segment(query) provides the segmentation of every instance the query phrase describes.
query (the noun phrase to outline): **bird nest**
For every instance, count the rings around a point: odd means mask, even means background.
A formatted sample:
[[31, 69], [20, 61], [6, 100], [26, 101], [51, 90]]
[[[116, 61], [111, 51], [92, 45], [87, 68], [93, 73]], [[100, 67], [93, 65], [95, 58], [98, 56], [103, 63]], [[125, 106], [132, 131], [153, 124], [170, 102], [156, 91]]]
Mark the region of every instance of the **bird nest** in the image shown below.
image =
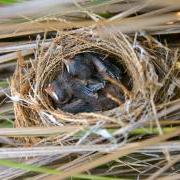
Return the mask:
[[[47, 138], [23, 138], [28, 143], [36, 143], [65, 144], [68, 142], [77, 143], [78, 139], [72, 135], [84, 130], [89, 132], [89, 137], [93, 134], [91, 139], [102, 137], [106, 139], [111, 139], [119, 135], [125, 136], [128, 132], [149, 120], [152, 111], [152, 101], [155, 102], [159, 93], [165, 82], [165, 75], [158, 70], [157, 65], [159, 63], [163, 69], [169, 70], [173, 66], [174, 56], [172, 53], [168, 53], [169, 62], [165, 62], [164, 59], [167, 58], [167, 49], [158, 45], [154, 42], [149, 44], [147, 39], [141, 43], [137, 42], [132, 42], [130, 38], [122, 34], [114, 35], [110, 34], [108, 38], [100, 37], [90, 30], [84, 29], [62, 32], [49, 43], [48, 47], [43, 45], [43, 42], [37, 41], [37, 47], [35, 53], [35, 60], [31, 60], [28, 66], [20, 56], [17, 67], [11, 82], [11, 98], [14, 102], [15, 118], [15, 127], [56, 126], [80, 126], [81, 128], [77, 128], [70, 134], [55, 135]], [[123, 102], [116, 98], [108, 96], [119, 105], [114, 108], [106, 111], [88, 112], [73, 114], [57, 109], [53, 104], [52, 100], [45, 91], [46, 86], [55, 79], [63, 71], [64, 67], [63, 60], [74, 57], [76, 55], [85, 52], [91, 52], [109, 56], [122, 71], [122, 79], [118, 82], [112, 79], [108, 80], [119, 88], [123, 94], [125, 100]], [[105, 129], [109, 125], [118, 127], [117, 133], [110, 135]], [[166, 99], [166, 95], [162, 94], [161, 102]], [[148, 48], [154, 49], [152, 53]], [[96, 132], [93, 131], [93, 126], [96, 130]], [[168, 89], [170, 84], [165, 88]]]

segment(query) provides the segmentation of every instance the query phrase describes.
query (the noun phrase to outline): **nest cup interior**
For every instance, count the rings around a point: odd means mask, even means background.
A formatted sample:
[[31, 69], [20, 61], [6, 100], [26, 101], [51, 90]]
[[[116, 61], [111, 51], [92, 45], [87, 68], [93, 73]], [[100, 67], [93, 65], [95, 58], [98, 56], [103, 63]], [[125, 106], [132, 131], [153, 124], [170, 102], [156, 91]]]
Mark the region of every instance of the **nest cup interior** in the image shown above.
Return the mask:
[[[101, 103], [112, 103], [113, 105], [102, 104], [103, 106], [107, 106], [107, 108], [104, 107], [103, 110], [94, 110], [96, 108], [90, 109], [92, 108], [88, 109], [90, 107], [87, 104], [83, 105], [88, 107], [79, 107], [79, 110], [75, 110], [78, 112], [75, 112], [72, 110], [63, 110], [63, 108], [58, 108], [58, 110], [60, 110], [71, 113], [75, 114], [83, 112], [88, 112], [103, 111], [112, 109], [116, 107], [120, 104], [124, 103], [125, 97], [125, 93], [127, 92], [123, 92], [123, 89], [120, 89], [116, 83], [121, 83], [123, 87], [124, 87], [129, 91], [131, 91], [133, 86], [133, 81], [131, 76], [128, 72], [127, 68], [123, 63], [122, 59], [116, 55], [107, 51], [100, 49], [92, 47], [90, 47], [92, 48], [79, 50], [79, 52], [76, 52], [73, 56], [67, 57], [68, 59], [76, 57], [79, 55], [84, 55], [87, 53], [91, 54], [96, 57], [107, 58], [109, 59], [107, 60], [111, 65], [116, 66], [119, 70], [121, 74], [120, 75], [120, 81], [115, 81], [115, 83], [110, 81], [106, 81], [107, 84], [115, 86], [122, 95], [121, 99], [115, 95], [115, 99], [111, 99], [110, 97], [105, 97], [109, 99]], [[63, 74], [67, 69], [63, 61], [63, 59], [61, 59], [58, 64], [55, 64], [54, 67], [50, 67], [54, 70], [48, 71], [51, 73], [48, 73], [44, 82], [43, 87], [42, 89], [45, 89], [49, 84], [58, 79], [58, 76]], [[43, 90], [43, 99], [44, 105], [48, 108], [56, 110], [57, 109], [57, 105], [49, 95]], [[106, 96], [106, 94], [102, 94], [102, 90], [100, 90], [96, 93]], [[73, 100], [71, 100], [65, 104], [69, 104], [69, 108], [71, 105]], [[115, 102], [119, 100], [119, 103]], [[105, 89], [106, 88], [106, 84], [104, 88]], [[87, 108], [85, 111], [83, 109]], [[65, 82], [68, 83], [70, 82]], [[73, 108], [72, 106], [71, 109]]]

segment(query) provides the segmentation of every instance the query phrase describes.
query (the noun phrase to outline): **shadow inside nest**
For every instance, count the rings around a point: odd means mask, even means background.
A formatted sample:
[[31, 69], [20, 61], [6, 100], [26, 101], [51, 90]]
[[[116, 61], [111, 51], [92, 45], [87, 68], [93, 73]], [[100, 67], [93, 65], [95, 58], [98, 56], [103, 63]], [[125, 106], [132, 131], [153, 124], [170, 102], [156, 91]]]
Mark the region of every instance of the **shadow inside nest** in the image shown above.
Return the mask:
[[64, 59], [63, 62], [64, 65], [62, 71], [58, 74], [54, 80], [47, 85], [44, 89], [44, 91], [49, 97], [52, 102], [52, 106], [56, 109], [60, 109], [66, 112], [72, 113], [74, 114], [82, 112], [90, 112], [105, 111], [110, 110], [116, 107], [125, 102], [125, 95], [123, 91], [119, 86], [120, 83], [128, 91], [132, 89], [132, 81], [122, 64], [117, 64], [116, 57], [113, 57], [93, 52], [85, 52], [74, 55], [76, 56], [68, 59]]

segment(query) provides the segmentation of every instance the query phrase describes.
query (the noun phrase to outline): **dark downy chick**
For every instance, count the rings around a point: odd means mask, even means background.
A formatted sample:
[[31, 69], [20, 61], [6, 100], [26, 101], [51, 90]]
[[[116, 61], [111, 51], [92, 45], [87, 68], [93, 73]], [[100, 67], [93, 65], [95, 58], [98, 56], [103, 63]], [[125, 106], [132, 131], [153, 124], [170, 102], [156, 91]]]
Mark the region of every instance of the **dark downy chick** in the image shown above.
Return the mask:
[[121, 71], [117, 66], [110, 62], [110, 59], [106, 58], [107, 59], [101, 59], [104, 64], [105, 65], [107, 69], [107, 73], [109, 73], [109, 75], [113, 78], [118, 80], [122, 79], [122, 72]]
[[108, 77], [119, 80], [120, 78], [121, 80], [121, 72], [118, 67], [117, 67], [111, 63], [110, 63], [108, 59], [107, 60], [103, 60], [102, 57], [99, 56], [92, 53], [82, 53], [84, 54], [79, 54], [74, 57], [75, 58], [69, 59], [64, 59], [64, 62], [66, 66], [68, 73], [75, 77], [79, 78], [80, 80], [84, 80], [84, 83], [87, 84], [90, 79], [95, 79], [102, 83], [105, 83], [105, 78]]
[[68, 73], [70, 74], [74, 77], [76, 77], [80, 79], [81, 80], [86, 80], [91, 79], [91, 78], [95, 72], [94, 66], [93, 66], [92, 62], [88, 59], [84, 57], [84, 54], [80, 54], [76, 55], [73, 59], [67, 59], [69, 60], [64, 59], [64, 63], [65, 63]]
[[64, 73], [58, 76], [58, 78], [48, 85], [47, 88], [45, 88], [46, 93], [51, 96], [55, 103], [60, 105], [69, 102], [73, 97], [85, 100], [86, 101], [92, 101], [97, 98], [97, 93], [96, 93], [101, 87], [101, 85], [96, 84], [98, 85], [91, 87], [87, 87], [85, 83], [84, 85], [84, 82], [78, 79], [72, 77], [69, 73], [65, 72]]
[[66, 112], [72, 113], [74, 114], [84, 112], [92, 112], [99, 111], [99, 108], [92, 103], [87, 102], [81, 99], [77, 99], [79, 100], [75, 100], [75, 101], [68, 104], [65, 104], [61, 109]]
[[84, 57], [90, 60], [88, 61], [92, 61], [93, 64], [97, 70], [99, 74], [103, 77], [109, 76], [111, 78], [119, 80], [121, 79], [121, 75], [122, 73], [118, 67], [111, 63], [109, 59], [104, 59], [101, 57], [97, 55], [90, 53], [85, 53]]
[[107, 82], [106, 86], [102, 91], [105, 95], [106, 97], [108, 94], [117, 99], [121, 102], [124, 102], [125, 100], [125, 98], [123, 94], [120, 90], [118, 86], [114, 84], [108, 83]]
[[[113, 85], [109, 83], [107, 83], [105, 87], [101, 90], [100, 91], [98, 95], [98, 98], [94, 104], [96, 105], [94, 106], [99, 108], [97, 109], [101, 111], [106, 111], [114, 108], [118, 106], [119, 104], [120, 103], [124, 101], [124, 97], [117, 86]], [[109, 96], [108, 98], [108, 94], [109, 94], [117, 100], [120, 102], [118, 104], [117, 101], [112, 100]]]
[[48, 84], [47, 88], [45, 88], [45, 92], [52, 98], [55, 103], [61, 105], [59, 104], [64, 104], [68, 102], [72, 97], [73, 93], [71, 89], [68, 84], [67, 82], [66, 84], [66, 78], [65, 80], [64, 75], [62, 75], [58, 77], [59, 78], [53, 81], [53, 82]]

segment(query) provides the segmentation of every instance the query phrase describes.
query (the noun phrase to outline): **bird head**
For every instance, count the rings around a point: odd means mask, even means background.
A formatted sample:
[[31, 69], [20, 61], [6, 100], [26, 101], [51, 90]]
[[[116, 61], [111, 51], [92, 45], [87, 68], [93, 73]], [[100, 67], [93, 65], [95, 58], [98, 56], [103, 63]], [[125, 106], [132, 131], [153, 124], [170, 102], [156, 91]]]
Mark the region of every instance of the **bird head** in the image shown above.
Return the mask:
[[56, 92], [56, 87], [55, 83], [49, 83], [47, 87], [45, 88], [45, 92], [56, 102], [58, 102], [60, 100]]
[[68, 82], [64, 82], [64, 80], [60, 79], [58, 79], [54, 81], [53, 82], [48, 84], [48, 85], [45, 89], [45, 91], [53, 100], [55, 102], [58, 104], [64, 104], [69, 101], [72, 97], [72, 93], [70, 88], [65, 84], [69, 82], [67, 81]]

